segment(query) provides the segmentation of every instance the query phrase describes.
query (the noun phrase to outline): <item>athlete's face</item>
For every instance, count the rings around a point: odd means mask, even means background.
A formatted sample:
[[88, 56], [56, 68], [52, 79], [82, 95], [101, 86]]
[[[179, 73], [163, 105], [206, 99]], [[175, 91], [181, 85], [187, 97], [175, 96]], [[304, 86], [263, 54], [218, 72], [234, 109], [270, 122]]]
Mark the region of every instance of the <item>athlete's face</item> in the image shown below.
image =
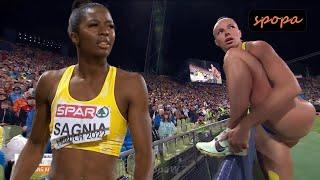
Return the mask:
[[79, 25], [79, 33], [71, 33], [71, 37], [73, 41], [78, 47], [81, 52], [95, 56], [108, 56], [112, 49], [115, 39], [115, 32], [113, 20], [108, 10], [104, 8], [100, 7], [95, 7], [87, 9]]
[[216, 23], [213, 30], [213, 35], [215, 39], [215, 42], [218, 47], [222, 48], [222, 50], [226, 51], [231, 48], [234, 47], [238, 47], [241, 42], [241, 31], [239, 30], [237, 25], [234, 20], [233, 20], [229, 18], [223, 18]]

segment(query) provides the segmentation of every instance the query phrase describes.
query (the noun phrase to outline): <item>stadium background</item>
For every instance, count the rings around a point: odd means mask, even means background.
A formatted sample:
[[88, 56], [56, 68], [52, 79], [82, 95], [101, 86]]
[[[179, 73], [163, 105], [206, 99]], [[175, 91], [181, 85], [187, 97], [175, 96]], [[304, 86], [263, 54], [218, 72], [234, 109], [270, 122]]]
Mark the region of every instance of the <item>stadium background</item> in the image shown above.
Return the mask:
[[[212, 27], [218, 17], [225, 16], [234, 18], [238, 23], [245, 40], [264, 40], [271, 44], [277, 52], [287, 63], [292, 71], [298, 76], [303, 76], [298, 80], [304, 90], [303, 97], [319, 107], [320, 67], [318, 60], [320, 56], [319, 36], [320, 26], [318, 22], [320, 15], [318, 11], [319, 2], [313, 1], [257, 1], [251, 0], [241, 1], [229, 0], [228, 2], [203, 0], [196, 1], [188, 0], [139, 0], [135, 1], [123, 0], [115, 1], [108, 0], [104, 1], [96, 1], [108, 5], [116, 26], [116, 42], [108, 61], [112, 65], [131, 71], [142, 72], [148, 84], [150, 103], [150, 114], [155, 122], [160, 109], [175, 120], [176, 131], [186, 132], [199, 126], [193, 124], [212, 118], [227, 117], [228, 111], [228, 103], [225, 84], [221, 85], [194, 83], [188, 83], [188, 59], [207, 60], [222, 66], [223, 52], [215, 46], [212, 34]], [[72, 1], [29, 1], [3, 0], [0, 4], [0, 38], [1, 68], [11, 67], [5, 71], [1, 71], [1, 98], [5, 96], [10, 106], [25, 110], [26, 114], [16, 114], [12, 121], [6, 123], [12, 125], [27, 126], [27, 117], [30, 113], [28, 108], [32, 108], [32, 104], [14, 103], [10, 95], [18, 85], [22, 89], [21, 95], [25, 100], [33, 99], [32, 93], [24, 95], [33, 86], [39, 75], [46, 70], [61, 68], [67, 64], [75, 63], [75, 50], [67, 35], [67, 27]], [[302, 32], [252, 32], [248, 27], [248, 15], [251, 9], [303, 9], [307, 14], [307, 29]], [[318, 134], [314, 134], [307, 141], [314, 148], [319, 148], [319, 144], [315, 143]], [[302, 155], [307, 152], [297, 149], [299, 162], [303, 161]], [[180, 109], [180, 114], [173, 113], [173, 109]], [[319, 124], [317, 120], [315, 131], [319, 131]], [[296, 170], [305, 175], [312, 174]], [[179, 130], [178, 119], [181, 123]], [[30, 70], [30, 74], [23, 71]], [[320, 158], [315, 154], [313, 158]], [[184, 115], [186, 108], [188, 112]]]

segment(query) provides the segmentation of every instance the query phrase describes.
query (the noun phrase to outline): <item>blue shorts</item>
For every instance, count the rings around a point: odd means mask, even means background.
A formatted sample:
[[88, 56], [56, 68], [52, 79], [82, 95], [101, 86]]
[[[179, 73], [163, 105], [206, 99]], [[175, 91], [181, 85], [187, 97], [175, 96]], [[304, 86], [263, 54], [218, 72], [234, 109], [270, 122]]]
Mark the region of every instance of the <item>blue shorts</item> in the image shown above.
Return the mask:
[[270, 134], [274, 136], [276, 136], [276, 133], [270, 128], [266, 125], [265, 124], [261, 124], [264, 130], [269, 134]]

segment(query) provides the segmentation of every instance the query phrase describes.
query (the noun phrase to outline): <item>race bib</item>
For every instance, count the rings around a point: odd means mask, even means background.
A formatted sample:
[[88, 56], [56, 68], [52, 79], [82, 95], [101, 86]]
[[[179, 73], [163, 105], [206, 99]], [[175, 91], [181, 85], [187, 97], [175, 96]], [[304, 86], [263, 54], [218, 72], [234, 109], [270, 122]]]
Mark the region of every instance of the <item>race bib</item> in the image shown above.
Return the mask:
[[77, 105], [63, 104], [58, 104], [57, 107], [54, 118], [54, 124], [51, 136], [51, 141], [53, 149], [59, 149], [66, 146], [70, 144], [76, 144], [88, 142], [98, 141], [111, 132], [109, 131], [110, 125], [110, 107], [102, 106]]

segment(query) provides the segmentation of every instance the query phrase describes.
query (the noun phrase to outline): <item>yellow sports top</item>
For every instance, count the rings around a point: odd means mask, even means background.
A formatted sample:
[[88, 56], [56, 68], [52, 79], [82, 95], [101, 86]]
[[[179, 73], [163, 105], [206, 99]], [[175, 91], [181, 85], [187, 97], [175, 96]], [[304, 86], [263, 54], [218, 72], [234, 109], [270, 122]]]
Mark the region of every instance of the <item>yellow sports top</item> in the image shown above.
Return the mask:
[[242, 50], [246, 50], [246, 42], [242, 42], [241, 47]]
[[[115, 100], [114, 89], [117, 69], [111, 65], [102, 88], [97, 97], [87, 101], [79, 101], [70, 96], [69, 89], [70, 80], [75, 66], [74, 64], [65, 70], [58, 85], [55, 96], [51, 105], [51, 121], [49, 127], [51, 135], [51, 143], [53, 149], [70, 148], [92, 151], [110, 155], [119, 156], [127, 129], [127, 122], [120, 112]], [[84, 88], [80, 91], [86, 91]]]

